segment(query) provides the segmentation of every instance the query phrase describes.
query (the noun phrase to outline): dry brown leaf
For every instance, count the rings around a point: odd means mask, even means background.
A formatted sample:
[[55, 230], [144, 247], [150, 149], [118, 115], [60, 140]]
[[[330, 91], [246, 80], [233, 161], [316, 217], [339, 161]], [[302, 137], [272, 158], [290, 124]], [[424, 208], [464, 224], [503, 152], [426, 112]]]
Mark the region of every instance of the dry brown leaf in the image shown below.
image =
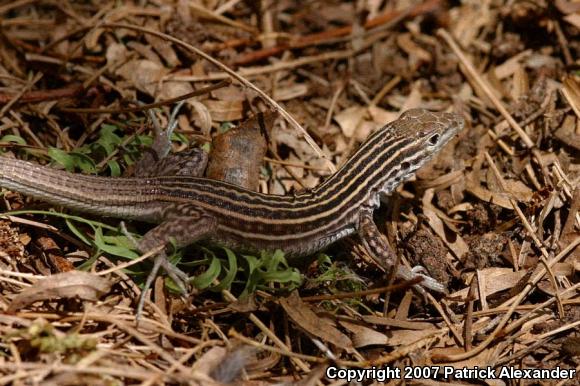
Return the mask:
[[[178, 66], [180, 62], [171, 43], [170, 43], [164, 39], [148, 34], [145, 34], [144, 36], [147, 42], [152, 46], [154, 50], [158, 52], [160, 56], [170, 68], [174, 68]], [[157, 22], [152, 20], [145, 26], [153, 29], [158, 30]]]
[[215, 346], [204, 353], [199, 359], [195, 361], [191, 369], [192, 371], [209, 377], [210, 372], [221, 363], [222, 363], [223, 359], [227, 354], [227, 349], [223, 347]]
[[434, 189], [427, 189], [422, 200], [424, 214], [428, 220], [428, 224], [439, 237], [458, 258], [462, 257], [470, 250], [467, 244], [459, 234], [455, 233], [454, 240], [451, 241], [447, 238], [444, 224], [435, 211], [431, 203], [434, 193]]
[[213, 120], [219, 122], [232, 121], [239, 120], [243, 118], [243, 103], [239, 100], [235, 101], [213, 100], [205, 100], [205, 105], [210, 113]]
[[506, 193], [492, 192], [473, 182], [471, 178], [467, 178], [466, 190], [481, 200], [487, 202], [494, 204], [506, 209], [513, 210], [513, 207]]
[[502, 80], [511, 76], [521, 67], [521, 63], [525, 61], [533, 52], [532, 50], [527, 50], [511, 57], [507, 60], [501, 64], [495, 67], [493, 71], [497, 79]]
[[154, 52], [150, 46], [134, 41], [130, 41], [132, 42], [128, 42], [126, 46], [136, 53], [138, 53], [141, 57], [141, 59], [145, 59], [150, 60], [161, 65], [163, 65], [162, 61], [158, 54]]
[[[439, 364], [452, 367], [456, 370], [461, 371], [467, 368], [472, 369], [476, 367], [484, 368], [497, 359], [498, 353], [502, 351], [495, 346], [491, 348], [484, 350], [478, 354], [465, 360], [447, 363], [441, 363]], [[431, 357], [445, 356], [450, 355], [461, 354], [465, 352], [465, 348], [454, 346], [452, 347], [443, 347], [445, 348], [435, 347], [431, 349]], [[486, 384], [501, 386], [506, 386], [503, 381], [497, 383], [489, 382], [495, 380], [486, 380]]]
[[[485, 293], [484, 295], [487, 296], [510, 289], [516, 286], [519, 282], [528, 272], [524, 270], [514, 272], [511, 268], [491, 267], [479, 270], [479, 277], [482, 282], [481, 287]], [[465, 288], [450, 295], [450, 298], [459, 297], [463, 299], [468, 295], [469, 288]]]
[[580, 272], [580, 256], [579, 254], [575, 254], [574, 257], [574, 259], [571, 259], [574, 269], [576, 272]]
[[132, 60], [120, 67], [116, 72], [120, 76], [128, 80], [139, 90], [152, 96], [156, 95], [159, 83], [167, 73], [169, 71], [159, 64], [149, 60], [139, 59], [141, 60]]
[[187, 102], [194, 108], [194, 109], [197, 114], [196, 120], [196, 124], [201, 128], [202, 133], [209, 136], [212, 126], [212, 119], [211, 115], [206, 106], [206, 105], [196, 100], [191, 100]]
[[[305, 141], [298, 137], [296, 133], [292, 130], [288, 129], [281, 129], [280, 127], [276, 127], [272, 135], [275, 141], [275, 144], [278, 145], [283, 144], [291, 148], [302, 161], [302, 162], [306, 162], [313, 158], [312, 151], [310, 145]], [[323, 152], [327, 153], [327, 148], [323, 147]]]
[[198, 375], [204, 376], [208, 378], [205, 384], [223, 385], [227, 385], [235, 383], [236, 385], [244, 383], [237, 382], [242, 378], [242, 373], [248, 364], [254, 357], [254, 349], [247, 346], [239, 346], [228, 350], [222, 347], [214, 346], [202, 355], [200, 359], [194, 362], [192, 369]]
[[229, 101], [244, 101], [249, 99], [247, 93], [242, 89], [236, 85], [228, 85], [230, 86], [223, 87], [212, 91], [211, 94], [212, 98], [216, 100]]
[[580, 14], [576, 13], [572, 13], [574, 14], [570, 14], [563, 17], [563, 21], [564, 20], [578, 29], [580, 29]]
[[555, 137], [559, 139], [563, 143], [576, 149], [576, 150], [580, 150], [580, 132], [577, 131], [577, 119], [571, 116], [567, 116], [564, 121], [560, 127], [555, 133]]
[[429, 337], [434, 336], [442, 333], [439, 329], [427, 329], [425, 330], [394, 330], [388, 332], [389, 339], [387, 343], [390, 346], [410, 345], [416, 342]]
[[273, 112], [258, 113], [257, 115], [243, 122], [237, 127], [214, 137], [212, 149], [206, 171], [206, 176], [212, 179], [224, 181], [244, 187], [251, 190], [257, 191], [259, 184], [260, 171], [267, 148], [267, 137], [278, 114]]
[[286, 298], [279, 299], [279, 303], [284, 309], [292, 321], [308, 333], [334, 345], [338, 348], [351, 352], [353, 348], [353, 344], [350, 338], [338, 330], [330, 320], [320, 317], [312, 310], [308, 304], [303, 302], [295, 290]]
[[371, 104], [368, 108], [369, 114], [372, 120], [381, 127], [390, 122], [396, 119], [400, 114], [396, 112], [389, 111]]
[[414, 108], [418, 107], [422, 105], [423, 94], [422, 90], [423, 90], [423, 81], [415, 81], [412, 85], [411, 91], [405, 98], [400, 108], [401, 112]]
[[503, 182], [506, 189], [510, 194], [513, 199], [519, 202], [528, 202], [532, 199], [533, 191], [525, 184], [521, 180], [508, 179], [504, 179]]
[[436, 328], [432, 323], [418, 321], [408, 320], [402, 320], [384, 317], [369, 315], [361, 317], [363, 318], [361, 319], [370, 324], [382, 325], [387, 326], [400, 328], [404, 329], [415, 330], [422, 330]]
[[[559, 263], [557, 263], [552, 267], [552, 271], [555, 277], [566, 277], [572, 279], [577, 269], [574, 268], [573, 260], [580, 261], [578, 257], [572, 260]], [[552, 281], [548, 277], [544, 277], [538, 284], [538, 288], [545, 293], [551, 296], [555, 295], [554, 287]], [[562, 299], [566, 299], [575, 295], [573, 293], [569, 293], [566, 295], [560, 295]], [[559, 291], [562, 291], [562, 288], [558, 287]]]
[[357, 348], [374, 345], [383, 345], [388, 344], [389, 338], [388, 336], [382, 333], [368, 327], [359, 324], [343, 321], [339, 321], [340, 325], [349, 330], [352, 334], [352, 341], [355, 348]]
[[193, 88], [190, 83], [182, 82], [168, 81], [162, 82], [161, 88], [157, 97], [158, 100], [165, 100], [181, 96], [192, 92]]
[[363, 121], [358, 127], [355, 133], [355, 140], [358, 142], [363, 142], [370, 134], [378, 129], [382, 126], [384, 126], [384, 123], [380, 125], [374, 122], [370, 121]]
[[522, 65], [518, 65], [514, 73], [513, 80], [513, 86], [510, 91], [509, 89], [512, 99], [517, 101], [525, 95], [528, 94], [530, 89], [529, 78], [525, 69]]
[[76, 271], [70, 271], [68, 272], [52, 275], [36, 282], [31, 287], [27, 288], [15, 297], [8, 307], [7, 312], [12, 313], [28, 305], [38, 301], [63, 298], [77, 298], [85, 300], [94, 301], [98, 300], [102, 295], [109, 292], [113, 283], [109, 280], [100, 276], [86, 272]]
[[107, 46], [106, 52], [106, 56], [107, 64], [112, 65], [116, 63], [120, 63], [128, 58], [129, 53], [126, 46], [122, 44], [118, 43], [112, 43]]
[[457, 9], [458, 13], [457, 17], [452, 29], [453, 35], [457, 37], [459, 44], [464, 47], [470, 47], [475, 41], [479, 39], [481, 29], [488, 25], [493, 24], [492, 20], [496, 18], [490, 9], [489, 3], [478, 3], [478, 5], [472, 4]]
[[568, 15], [569, 14], [574, 14], [578, 12], [580, 12], [580, 3], [576, 0], [555, 0], [554, 3], [558, 10], [563, 13]]
[[53, 267], [55, 268], [57, 272], [66, 272], [74, 270], [74, 265], [67, 259], [62, 256], [62, 251], [52, 238], [43, 236], [41, 236], [35, 241], [38, 246], [47, 257]]
[[402, 33], [397, 36], [397, 43], [401, 49], [409, 55], [412, 68], [419, 66], [422, 63], [429, 63], [432, 61], [432, 57], [430, 53], [422, 48], [412, 40], [412, 36], [411, 33]]
[[532, 198], [533, 192], [529, 187], [519, 180], [506, 178], [502, 178], [502, 182], [498, 181], [497, 177], [491, 168], [488, 168], [486, 174], [486, 180], [489, 191], [497, 197], [500, 196], [506, 199], [508, 204], [513, 208], [509, 202], [509, 197], [519, 202], [529, 202]]
[[336, 114], [335, 113], [334, 120], [337, 122], [343, 133], [346, 137], [351, 138], [355, 133], [358, 127], [362, 122], [367, 113], [367, 108], [360, 106], [352, 106], [347, 108]]
[[279, 102], [281, 101], [285, 101], [297, 98], [304, 96], [308, 93], [309, 89], [308, 85], [300, 83], [298, 84], [292, 84], [285, 87], [280, 87], [276, 88], [273, 94], [273, 99]]

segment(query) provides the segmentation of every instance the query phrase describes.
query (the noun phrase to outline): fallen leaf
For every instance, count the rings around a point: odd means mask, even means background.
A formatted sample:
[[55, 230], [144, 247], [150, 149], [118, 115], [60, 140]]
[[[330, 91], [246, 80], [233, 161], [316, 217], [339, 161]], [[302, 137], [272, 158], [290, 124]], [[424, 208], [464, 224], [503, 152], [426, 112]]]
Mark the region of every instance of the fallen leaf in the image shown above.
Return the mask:
[[267, 151], [267, 138], [277, 116], [276, 112], [267, 112], [257, 114], [241, 123], [238, 127], [217, 135], [213, 139], [213, 145], [206, 171], [206, 177], [235, 184], [257, 192], [259, 184], [260, 169]]
[[133, 60], [120, 67], [117, 71], [118, 75], [132, 82], [137, 89], [152, 96], [156, 96], [158, 86], [161, 80], [168, 71], [168, 70], [159, 64], [149, 60]]
[[341, 325], [352, 333], [352, 341], [355, 348], [376, 345], [384, 345], [388, 343], [389, 337], [386, 335], [368, 327], [358, 324], [344, 321], [340, 321]]
[[440, 329], [427, 329], [425, 330], [399, 330], [389, 331], [389, 336], [388, 345], [393, 346], [410, 345], [428, 337], [435, 336], [441, 333]]
[[446, 234], [444, 222], [439, 218], [431, 203], [434, 193], [434, 189], [427, 189], [422, 200], [424, 214], [428, 220], [428, 224], [433, 230], [455, 255], [458, 259], [462, 257], [469, 251], [468, 245], [458, 233], [454, 233], [454, 240], [449, 240]]
[[343, 133], [346, 137], [350, 138], [354, 135], [356, 131], [358, 126], [363, 122], [364, 117], [367, 113], [367, 108], [360, 106], [353, 106], [345, 109], [335, 115], [334, 118], [340, 127]]
[[65, 298], [77, 298], [85, 300], [94, 301], [98, 300], [102, 295], [109, 292], [113, 283], [109, 280], [97, 275], [85, 272], [77, 271], [71, 271], [50, 276], [38, 281], [17, 295], [12, 301], [7, 310], [8, 313], [12, 313], [28, 305], [38, 301]]
[[[490, 267], [492, 268], [486, 268], [479, 271], [479, 277], [483, 282], [481, 286], [483, 289], [485, 297], [514, 287], [528, 272], [524, 270], [522, 270], [515, 272], [510, 268]], [[458, 297], [463, 299], [468, 295], [469, 288], [465, 288], [450, 295], [449, 298], [453, 298]]]
[[242, 101], [235, 101], [213, 100], [205, 100], [205, 105], [210, 113], [213, 120], [219, 122], [239, 120], [243, 118], [243, 105]]
[[353, 344], [350, 338], [338, 330], [328, 319], [319, 317], [310, 307], [310, 306], [302, 301], [295, 290], [286, 298], [279, 299], [279, 303], [287, 313], [291, 320], [308, 333], [334, 345], [335, 346], [348, 352], [352, 352]]
[[276, 88], [273, 95], [273, 99], [279, 102], [281, 101], [285, 101], [301, 97], [306, 95], [309, 90], [308, 85], [304, 84], [296, 84], [285, 87]]

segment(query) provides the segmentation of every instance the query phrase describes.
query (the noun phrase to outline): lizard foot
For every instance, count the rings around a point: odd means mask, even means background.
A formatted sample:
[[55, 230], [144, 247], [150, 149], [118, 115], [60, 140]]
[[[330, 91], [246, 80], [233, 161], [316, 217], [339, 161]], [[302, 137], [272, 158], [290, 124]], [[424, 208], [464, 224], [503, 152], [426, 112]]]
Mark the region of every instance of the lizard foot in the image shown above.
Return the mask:
[[188, 293], [187, 288], [189, 276], [170, 262], [165, 252], [160, 252], [155, 257], [153, 267], [147, 278], [143, 287], [138, 301], [136, 315], [136, 321], [138, 325], [143, 311], [147, 293], [156, 277], [158, 276], [160, 268], [163, 268], [179, 289], [180, 293], [184, 295]]
[[418, 284], [414, 286], [419, 292], [423, 293], [425, 288], [439, 293], [448, 293], [444, 285], [435, 279], [427, 275], [427, 270], [422, 266], [415, 266], [410, 270], [404, 267], [399, 267], [399, 272], [398, 276], [407, 280], [412, 280], [418, 277], [422, 278], [422, 281]]

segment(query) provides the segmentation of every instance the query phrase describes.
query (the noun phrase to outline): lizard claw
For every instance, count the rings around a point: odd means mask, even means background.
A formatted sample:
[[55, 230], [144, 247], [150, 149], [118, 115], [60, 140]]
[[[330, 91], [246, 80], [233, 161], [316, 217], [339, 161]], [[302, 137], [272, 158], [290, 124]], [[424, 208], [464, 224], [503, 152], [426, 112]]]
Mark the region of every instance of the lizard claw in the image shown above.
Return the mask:
[[187, 293], [187, 284], [189, 280], [189, 276], [184, 272], [171, 263], [166, 257], [162, 262], [161, 265], [166, 272], [178, 287], [180, 291], [180, 293], [185, 294]]
[[142, 315], [148, 290], [150, 289], [156, 277], [158, 276], [160, 268], [163, 268], [178, 287], [181, 294], [187, 294], [187, 285], [189, 278], [187, 274], [178, 268], [169, 261], [165, 252], [162, 251], [155, 256], [153, 267], [149, 274], [141, 291], [137, 305], [136, 316], [136, 323], [138, 324]]
[[415, 287], [421, 287], [421, 289], [426, 288], [433, 291], [440, 293], [448, 293], [444, 285], [432, 277], [428, 276], [426, 268], [422, 266], [418, 265], [413, 267], [410, 271], [412, 278], [421, 277], [423, 280]]
[[435, 279], [427, 275], [419, 272], [427, 272], [425, 268], [421, 266], [416, 266], [411, 269], [409, 269], [403, 266], [399, 266], [397, 276], [406, 280], [412, 280], [418, 277], [422, 278], [422, 281], [414, 286], [420, 293], [424, 294], [426, 289], [440, 293], [448, 293], [444, 285]]

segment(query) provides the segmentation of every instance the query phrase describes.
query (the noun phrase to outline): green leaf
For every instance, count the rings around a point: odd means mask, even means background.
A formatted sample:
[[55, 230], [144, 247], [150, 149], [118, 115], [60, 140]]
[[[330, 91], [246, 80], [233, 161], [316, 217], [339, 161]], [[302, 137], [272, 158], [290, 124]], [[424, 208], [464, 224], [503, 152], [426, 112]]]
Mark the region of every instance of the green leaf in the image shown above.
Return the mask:
[[75, 152], [68, 153], [58, 148], [50, 147], [48, 150], [48, 154], [51, 159], [65, 168], [67, 171], [72, 172], [77, 168], [86, 173], [95, 173], [96, 169], [94, 161], [90, 157], [86, 155], [81, 153]]
[[122, 138], [115, 133], [118, 128], [114, 125], [107, 124], [103, 124], [99, 133], [99, 139], [94, 143], [103, 148], [107, 156], [111, 154], [117, 147], [118, 145], [122, 143]]
[[286, 271], [269, 271], [261, 273], [261, 278], [266, 282], [286, 283], [290, 283], [294, 282], [299, 284], [301, 280], [301, 275], [297, 272], [292, 271], [288, 270]]
[[199, 289], [203, 289], [208, 288], [219, 275], [221, 271], [221, 263], [217, 257], [213, 257], [210, 264], [205, 272], [201, 274], [194, 278], [191, 282], [195, 287]]
[[76, 152], [71, 152], [70, 155], [73, 156], [76, 166], [83, 172], [87, 174], [96, 174], [96, 165], [93, 159], [87, 155], [82, 153]]
[[178, 133], [174, 132], [171, 136], [171, 141], [179, 142], [179, 143], [188, 145], [189, 144], [189, 140], [187, 136], [182, 133]]
[[218, 129], [218, 133], [222, 134], [225, 133], [234, 127], [234, 125], [232, 122], [226, 121], [227, 122], [223, 122]]
[[122, 236], [103, 236], [101, 228], [97, 228], [95, 235], [95, 245], [103, 251], [112, 255], [121, 257], [126, 258], [132, 260], [137, 258], [140, 255], [131, 249], [131, 244], [126, 237]]
[[70, 231], [79, 239], [83, 242], [88, 245], [92, 245], [92, 244], [89, 239], [85, 236], [85, 234], [78, 229], [69, 218], [65, 219], [65, 222]]
[[21, 137], [16, 135], [7, 134], [0, 138], [0, 143], [16, 143], [20, 145], [26, 145], [26, 141]]
[[248, 264], [248, 270], [250, 273], [257, 269], [258, 266], [259, 268], [260, 263], [259, 259], [253, 256], [249, 255], [243, 255], [244, 258]]
[[135, 137], [135, 140], [130, 144], [134, 144], [140, 146], [145, 146], [150, 147], [153, 143], [153, 139], [151, 136], [142, 134]]
[[55, 162], [64, 167], [67, 171], [72, 172], [75, 168], [75, 164], [74, 157], [70, 155], [66, 152], [60, 149], [52, 147], [48, 147], [48, 153], [49, 157]]
[[199, 147], [208, 153], [211, 151], [211, 143], [207, 142], [205, 143], [201, 146]]
[[288, 267], [283, 251], [277, 249], [274, 253], [262, 252], [260, 260], [252, 256], [243, 255], [248, 265], [248, 276], [245, 287], [240, 297], [246, 296], [253, 292], [260, 287], [266, 287], [266, 284], [273, 282], [287, 285], [286, 286], [288, 290], [297, 287], [301, 282], [302, 278], [300, 274], [296, 269]]
[[116, 160], [109, 160], [107, 164], [110, 170], [110, 172], [111, 176], [116, 177], [122, 176], [121, 175], [121, 168], [119, 164]]
[[238, 270], [237, 263], [237, 259], [235, 254], [230, 249], [223, 247], [222, 249], [225, 251], [228, 259], [228, 269], [223, 268], [226, 272], [226, 275], [221, 279], [220, 283], [212, 288], [213, 291], [221, 291], [225, 289], [230, 289]]

